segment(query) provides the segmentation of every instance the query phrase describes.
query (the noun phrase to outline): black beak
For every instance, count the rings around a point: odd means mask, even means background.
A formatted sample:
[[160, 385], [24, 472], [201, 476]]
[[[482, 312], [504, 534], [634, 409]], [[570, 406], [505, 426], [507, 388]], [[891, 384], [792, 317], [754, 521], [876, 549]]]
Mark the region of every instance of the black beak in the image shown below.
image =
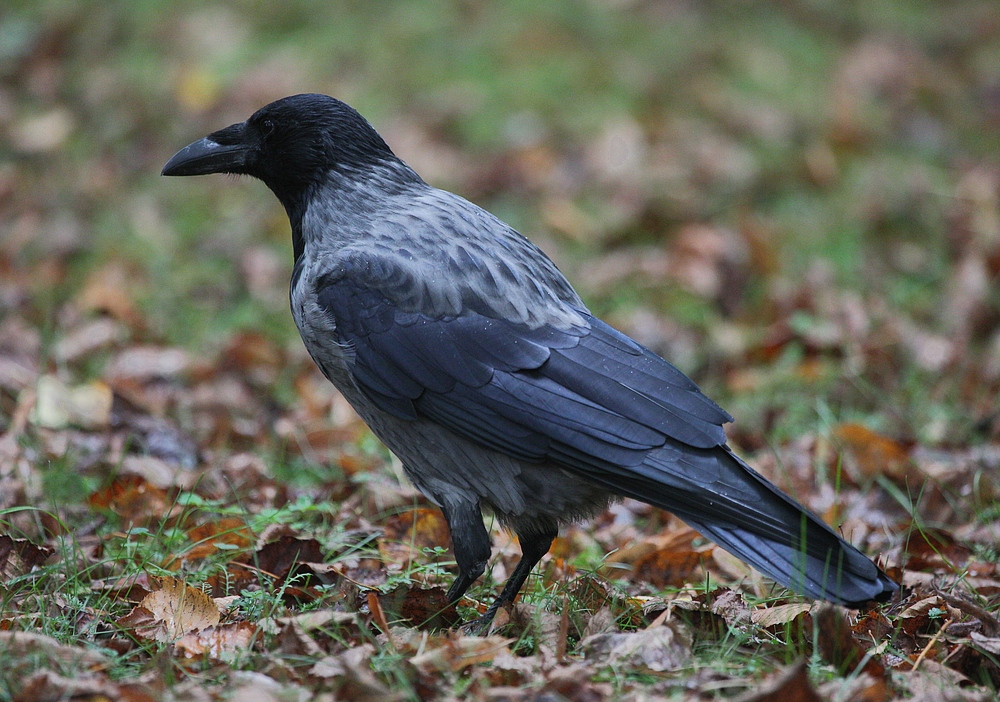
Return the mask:
[[[251, 147], [238, 138], [232, 137], [242, 136], [244, 124], [238, 124], [225, 129], [190, 144], [179, 151], [166, 163], [161, 172], [165, 176], [185, 176], [218, 173], [247, 173], [248, 157]], [[224, 141], [229, 143], [221, 143], [212, 138], [225, 135]]]

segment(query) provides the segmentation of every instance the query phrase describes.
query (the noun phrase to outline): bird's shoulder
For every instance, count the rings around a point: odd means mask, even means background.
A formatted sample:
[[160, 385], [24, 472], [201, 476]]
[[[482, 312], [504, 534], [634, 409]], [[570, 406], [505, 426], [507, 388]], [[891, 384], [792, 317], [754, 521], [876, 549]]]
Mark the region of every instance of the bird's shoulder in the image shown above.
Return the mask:
[[313, 285], [324, 293], [332, 313], [337, 314], [341, 305], [356, 304], [360, 297], [377, 298], [381, 303], [402, 312], [440, 318], [472, 313], [538, 328], [547, 325], [566, 328], [583, 323], [578, 311], [586, 309], [581, 299], [550, 258], [524, 236], [485, 210], [452, 193], [425, 186], [406, 189], [382, 197], [376, 206], [368, 208], [364, 216], [346, 224], [342, 219], [314, 217], [309, 226], [330, 231], [312, 233]]

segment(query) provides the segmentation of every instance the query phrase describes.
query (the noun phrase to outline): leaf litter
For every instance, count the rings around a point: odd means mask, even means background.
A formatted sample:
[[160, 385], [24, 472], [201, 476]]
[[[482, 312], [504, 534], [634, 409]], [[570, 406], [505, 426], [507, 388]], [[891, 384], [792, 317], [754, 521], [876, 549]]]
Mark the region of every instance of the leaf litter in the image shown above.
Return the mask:
[[[234, 244], [223, 224], [217, 245], [187, 247], [168, 211], [137, 188], [172, 142], [171, 129], [129, 106], [141, 101], [126, 88], [119, 106], [129, 133], [151, 135], [138, 162], [79, 146], [80, 163], [61, 161], [74, 185], [41, 178], [37, 159], [56, 160], [86, 129], [106, 122], [93, 105], [65, 96], [66, 67], [54, 49], [73, 35], [72, 22], [40, 22], [38, 38], [2, 77], [0, 122], [16, 140], [17, 161], [0, 166], [0, 641], [2, 694], [12, 699], [161, 699], [168, 685], [177, 699], [263, 698], [568, 700], [732, 698], [742, 700], [991, 700], [1000, 686], [1000, 510], [1000, 307], [1000, 172], [988, 160], [962, 156], [943, 166], [895, 168], [879, 148], [894, 138], [932, 151], [946, 126], [935, 106], [951, 102], [965, 79], [986, 108], [997, 90], [972, 70], [956, 75], [915, 42], [891, 42], [879, 32], [840, 47], [828, 93], [809, 114], [705, 80], [684, 93], [700, 115], [609, 115], [590, 138], [561, 127], [473, 159], [441, 135], [455, 117], [420, 108], [396, 130], [441, 183], [482, 202], [515, 189], [536, 207], [544, 244], [616, 324], [742, 404], [731, 439], [754, 464], [878, 560], [903, 587], [899, 600], [859, 613], [790, 597], [674, 519], [625, 500], [588, 524], [565, 529], [521, 598], [484, 637], [467, 637], [455, 626], [482, 611], [519, 557], [516, 543], [492, 525], [495, 551], [483, 583], [455, 608], [443, 596], [453, 574], [447, 528], [439, 512], [412, 489], [293, 339], [273, 333], [270, 314], [283, 314], [287, 271], [270, 238], [286, 233], [263, 215], [235, 226], [267, 236]], [[898, 289], [845, 284], [834, 250], [789, 266], [783, 240], [808, 224], [756, 205], [782, 192], [790, 178], [816, 189], [788, 211], [815, 210], [812, 194], [840, 194], [836, 209], [867, 232], [865, 277], [905, 281]], [[221, 104], [240, 113], [309, 81], [280, 61], [227, 84], [205, 67], [181, 58], [171, 101], [211, 124]], [[191, 288], [165, 291], [158, 268], [134, 258], [85, 254], [103, 223], [87, 218], [97, 202], [111, 199], [151, 243], [191, 264]], [[165, 20], [164, 36], [200, 37], [201, 45], [237, 46], [247, 34], [246, 18], [223, 10], [192, 21]], [[171, 334], [170, 310], [186, 298], [246, 315], [195, 341], [195, 313]], [[793, 173], [772, 171], [756, 144], [796, 143]], [[198, 280], [197, 259], [217, 256], [239, 274]], [[798, 392], [824, 419], [805, 428], [794, 420]], [[568, 34], [541, 29], [534, 42], [561, 44]], [[714, 214], [735, 193], [738, 213], [729, 219]], [[927, 216], [944, 242], [919, 237]], [[955, 57], [974, 53], [955, 30]], [[102, 68], [85, 77], [96, 96], [100, 88]], [[86, 205], [66, 208], [65, 187]]]

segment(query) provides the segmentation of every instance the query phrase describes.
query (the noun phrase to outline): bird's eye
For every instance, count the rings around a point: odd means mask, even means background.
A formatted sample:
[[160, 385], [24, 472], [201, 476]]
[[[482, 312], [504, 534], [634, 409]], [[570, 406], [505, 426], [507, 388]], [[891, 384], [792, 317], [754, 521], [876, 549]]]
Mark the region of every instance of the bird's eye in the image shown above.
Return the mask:
[[261, 130], [264, 136], [269, 136], [275, 129], [275, 124], [273, 120], [269, 119], [265, 119], [261, 125]]

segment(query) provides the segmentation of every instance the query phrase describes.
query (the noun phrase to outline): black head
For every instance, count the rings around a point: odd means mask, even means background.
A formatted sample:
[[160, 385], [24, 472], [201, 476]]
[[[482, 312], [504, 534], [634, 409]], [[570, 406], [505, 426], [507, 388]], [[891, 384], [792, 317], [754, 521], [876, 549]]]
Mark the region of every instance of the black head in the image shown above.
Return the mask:
[[231, 125], [187, 146], [172, 157], [163, 168], [162, 174], [179, 176], [218, 173], [246, 174], [262, 180], [288, 208], [314, 185], [321, 182], [330, 171], [362, 171], [366, 168], [396, 157], [375, 130], [356, 110], [338, 100], [322, 94], [300, 94], [275, 101], [260, 109], [244, 122]]

